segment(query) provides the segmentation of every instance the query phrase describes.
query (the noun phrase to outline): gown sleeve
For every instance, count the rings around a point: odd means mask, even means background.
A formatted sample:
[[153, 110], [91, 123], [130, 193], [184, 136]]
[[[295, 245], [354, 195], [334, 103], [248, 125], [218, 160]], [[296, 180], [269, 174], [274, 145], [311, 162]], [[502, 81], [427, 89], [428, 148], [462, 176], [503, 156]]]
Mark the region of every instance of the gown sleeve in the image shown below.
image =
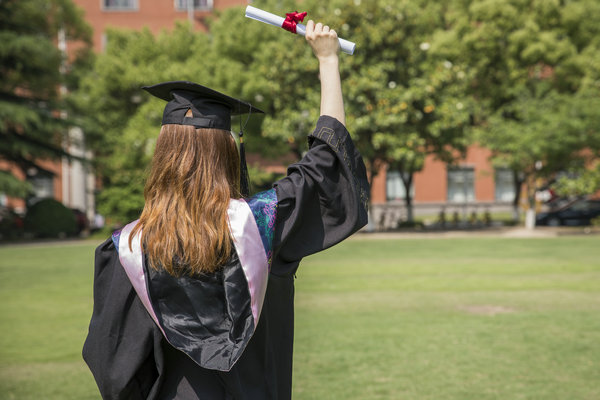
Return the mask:
[[117, 400], [124, 399], [133, 400], [154, 398], [159, 388], [162, 374], [163, 360], [161, 345], [162, 335], [143, 306], [125, 273], [112, 240], [109, 239], [96, 249], [95, 260], [94, 293], [94, 306], [88, 334], [83, 349], [83, 357], [93, 374], [103, 399]]
[[295, 272], [299, 261], [304, 257], [334, 245], [354, 233], [367, 223], [367, 214], [369, 190], [365, 167], [361, 155], [355, 147], [345, 126], [336, 119], [328, 116], [320, 116], [315, 129], [308, 137], [309, 150], [301, 160], [289, 167], [287, 176], [274, 184], [277, 196], [277, 216], [273, 241], [274, 256], [271, 272], [277, 275], [286, 275]]

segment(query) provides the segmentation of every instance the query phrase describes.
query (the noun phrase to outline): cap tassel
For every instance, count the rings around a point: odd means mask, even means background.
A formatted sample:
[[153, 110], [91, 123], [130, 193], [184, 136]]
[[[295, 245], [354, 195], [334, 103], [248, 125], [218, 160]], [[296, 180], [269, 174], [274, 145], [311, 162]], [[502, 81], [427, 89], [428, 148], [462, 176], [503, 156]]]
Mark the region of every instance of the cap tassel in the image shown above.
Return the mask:
[[249, 184], [249, 175], [247, 166], [246, 162], [245, 151], [244, 139], [243, 138], [244, 134], [244, 130], [249, 120], [250, 116], [252, 112], [252, 105], [247, 105], [249, 106], [248, 115], [245, 122], [242, 127], [242, 120], [240, 116], [240, 126], [239, 139], [240, 147], [239, 145], [240, 161], [240, 190], [242, 197], [249, 197], [250, 193]]
[[249, 197], [249, 177], [245, 154], [245, 147], [243, 139], [243, 132], [240, 132], [239, 137], [240, 144], [239, 148], [240, 158], [240, 190], [242, 197]]

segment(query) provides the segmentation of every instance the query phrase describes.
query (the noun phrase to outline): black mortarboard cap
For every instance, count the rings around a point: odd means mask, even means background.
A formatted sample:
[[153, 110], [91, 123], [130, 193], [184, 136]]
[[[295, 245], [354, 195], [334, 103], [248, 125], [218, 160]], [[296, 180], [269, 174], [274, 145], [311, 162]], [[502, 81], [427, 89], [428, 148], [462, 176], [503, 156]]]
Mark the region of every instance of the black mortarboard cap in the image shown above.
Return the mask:
[[[258, 113], [264, 113], [263, 111], [254, 107], [249, 103], [239, 100], [198, 84], [187, 81], [174, 81], [141, 87], [151, 94], [168, 102], [163, 113], [162, 125], [169, 124], [189, 125], [199, 128], [211, 128], [227, 130], [231, 130], [231, 115]], [[189, 109], [192, 113], [192, 117], [185, 116]]]
[[[141, 88], [155, 96], [168, 102], [163, 112], [162, 125], [170, 124], [189, 125], [199, 128], [211, 128], [231, 131], [231, 116], [236, 115], [256, 113], [264, 113], [263, 111], [254, 107], [249, 103], [239, 100], [198, 84], [187, 81], [171, 81]], [[242, 136], [244, 132], [240, 131], [240, 164], [241, 172], [240, 181], [242, 196], [249, 196], [249, 182]], [[189, 109], [192, 113], [192, 117], [185, 117]]]

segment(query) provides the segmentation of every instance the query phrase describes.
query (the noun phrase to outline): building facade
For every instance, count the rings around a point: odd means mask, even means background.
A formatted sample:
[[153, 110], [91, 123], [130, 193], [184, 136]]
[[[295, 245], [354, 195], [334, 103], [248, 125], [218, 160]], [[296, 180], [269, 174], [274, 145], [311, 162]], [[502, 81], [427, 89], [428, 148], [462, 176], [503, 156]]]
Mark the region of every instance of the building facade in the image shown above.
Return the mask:
[[163, 30], [173, 28], [177, 21], [189, 21], [193, 23], [195, 29], [206, 30], [205, 18], [209, 16], [216, 10], [222, 10], [230, 7], [246, 5], [251, 2], [247, 0], [105, 0], [73, 0], [85, 13], [85, 19], [93, 27], [93, 42], [95, 51], [102, 51], [106, 42], [106, 28], [115, 27], [138, 30], [146, 27], [156, 34]]
[[[434, 223], [443, 211], [447, 220], [458, 218], [462, 221], [472, 220], [474, 216], [481, 221], [485, 213], [505, 212], [510, 213], [515, 195], [515, 188], [513, 172], [507, 169], [494, 167], [490, 160], [491, 152], [487, 149], [473, 144], [468, 149], [465, 157], [452, 165], [439, 161], [432, 155], [427, 156], [423, 170], [414, 175], [411, 190], [414, 216]], [[372, 196], [372, 221], [375, 229], [394, 229], [407, 218], [405, 203], [405, 189], [399, 172], [383, 167], [372, 180], [371, 192]]]

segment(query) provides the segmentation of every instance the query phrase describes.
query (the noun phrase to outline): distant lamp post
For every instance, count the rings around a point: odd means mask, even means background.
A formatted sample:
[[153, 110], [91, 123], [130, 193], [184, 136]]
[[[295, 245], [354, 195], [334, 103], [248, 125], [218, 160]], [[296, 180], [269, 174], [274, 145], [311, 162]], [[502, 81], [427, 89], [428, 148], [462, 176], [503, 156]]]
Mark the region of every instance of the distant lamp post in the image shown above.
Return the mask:
[[[525, 224], [526, 228], [531, 230], [535, 229], [536, 223], [536, 208], [538, 200], [535, 192], [537, 184], [535, 177], [533, 177], [529, 183], [530, 187], [528, 195], [528, 208], [526, 212]], [[543, 166], [543, 161], [539, 160], [534, 163], [534, 167], [536, 171], [542, 170]], [[530, 192], [533, 191], [533, 194]]]
[[535, 168], [538, 172], [539, 171], [543, 168], [543, 162], [539, 160], [535, 162]]
[[187, 7], [188, 19], [190, 24], [193, 30], [194, 22], [194, 0], [186, 0], [187, 2]]
[[142, 96], [138, 94], [133, 94], [130, 99], [133, 104], [140, 104], [142, 100]]

